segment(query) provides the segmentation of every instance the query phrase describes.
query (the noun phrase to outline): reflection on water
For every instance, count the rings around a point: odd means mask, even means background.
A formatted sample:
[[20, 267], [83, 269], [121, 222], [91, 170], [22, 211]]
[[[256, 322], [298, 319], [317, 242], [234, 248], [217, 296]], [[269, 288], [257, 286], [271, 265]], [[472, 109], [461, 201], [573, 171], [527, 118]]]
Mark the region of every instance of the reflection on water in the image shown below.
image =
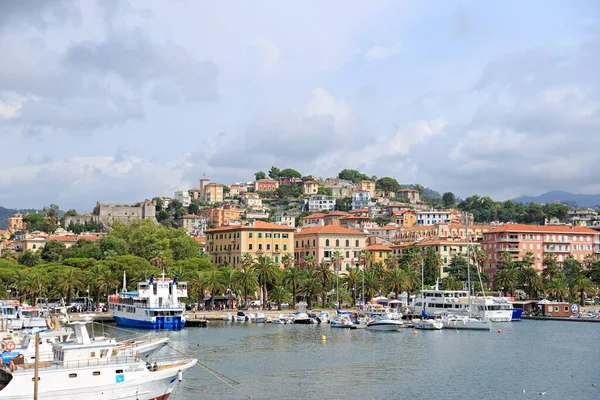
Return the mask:
[[[327, 326], [226, 323], [211, 322], [209, 328], [192, 328], [170, 333], [174, 347], [183, 352], [196, 355], [200, 361], [242, 383], [236, 387], [256, 399], [388, 399], [392, 398], [489, 399], [512, 399], [539, 398], [538, 391], [546, 392], [544, 399], [600, 399], [600, 390], [591, 383], [600, 385], [598, 341], [600, 337], [600, 324], [559, 322], [523, 321], [518, 323], [493, 325], [493, 332], [443, 331], [421, 331], [415, 336], [412, 329], [403, 329], [398, 332], [376, 332], [365, 330], [332, 329]], [[186, 373], [182, 384], [171, 396], [175, 399], [240, 399], [245, 398], [199, 367]], [[324, 343], [321, 339], [322, 335], [328, 336]], [[496, 333], [497, 328], [504, 330], [501, 334]]]

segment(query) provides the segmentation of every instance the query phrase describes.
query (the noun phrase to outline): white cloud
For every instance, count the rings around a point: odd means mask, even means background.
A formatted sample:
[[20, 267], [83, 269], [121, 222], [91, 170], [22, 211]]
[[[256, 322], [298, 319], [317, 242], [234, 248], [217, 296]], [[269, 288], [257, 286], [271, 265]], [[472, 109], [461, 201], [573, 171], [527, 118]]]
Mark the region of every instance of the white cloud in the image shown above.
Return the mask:
[[390, 46], [384, 46], [378, 45], [368, 50], [365, 54], [365, 59], [368, 61], [378, 61], [386, 59], [391, 57], [397, 54], [401, 51], [401, 46], [397, 44]]

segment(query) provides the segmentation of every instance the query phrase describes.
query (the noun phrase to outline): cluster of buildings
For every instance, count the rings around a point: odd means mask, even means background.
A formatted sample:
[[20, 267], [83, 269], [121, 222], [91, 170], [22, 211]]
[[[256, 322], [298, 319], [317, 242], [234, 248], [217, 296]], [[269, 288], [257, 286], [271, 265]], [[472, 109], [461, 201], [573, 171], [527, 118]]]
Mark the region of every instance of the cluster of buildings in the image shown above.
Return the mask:
[[[201, 204], [194, 213], [183, 215], [177, 222], [202, 245], [217, 266], [228, 265], [238, 268], [243, 267], [247, 253], [253, 257], [268, 256], [279, 266], [288, 265], [291, 256], [301, 267], [309, 260], [330, 263], [332, 269], [337, 268], [343, 273], [352, 267], [362, 267], [361, 253], [370, 253], [369, 264], [381, 262], [387, 265], [390, 257], [400, 257], [410, 248], [424, 252], [433, 251], [439, 256], [439, 276], [445, 277], [453, 257], [466, 251], [468, 245], [483, 250], [490, 261], [481, 267], [492, 276], [508, 252], [514, 260], [530, 259], [535, 269], [542, 270], [544, 257], [554, 254], [559, 265], [570, 255], [582, 262], [600, 259], [600, 227], [596, 227], [597, 214], [593, 209], [570, 210], [567, 224], [548, 221], [546, 225], [497, 224], [483, 225], [474, 224], [470, 216], [467, 241], [466, 215], [454, 209], [431, 209], [422, 202], [419, 190], [403, 189], [396, 192], [385, 192], [378, 189], [375, 181], [365, 180], [356, 183], [336, 178], [298, 178], [264, 179], [227, 186], [202, 178], [198, 188], [176, 191], [173, 197], [187, 207], [195, 200]], [[133, 220], [149, 219], [156, 223], [156, 204], [152, 200], [134, 204], [98, 204], [96, 213], [64, 218], [63, 226], [93, 221], [107, 227], [118, 221], [127, 223]], [[18, 214], [9, 219], [9, 233], [22, 232], [10, 245], [15, 251], [38, 250], [46, 240], [61, 240], [68, 246], [80, 239], [94, 240], [101, 234], [75, 235], [63, 231], [54, 235], [24, 234], [23, 215]], [[272, 204], [279, 187], [295, 184], [302, 195], [299, 199], [292, 199], [286, 207], [275, 208]], [[336, 210], [337, 199], [346, 199], [344, 204], [352, 204], [348, 211]], [[173, 199], [163, 197], [164, 205]]]

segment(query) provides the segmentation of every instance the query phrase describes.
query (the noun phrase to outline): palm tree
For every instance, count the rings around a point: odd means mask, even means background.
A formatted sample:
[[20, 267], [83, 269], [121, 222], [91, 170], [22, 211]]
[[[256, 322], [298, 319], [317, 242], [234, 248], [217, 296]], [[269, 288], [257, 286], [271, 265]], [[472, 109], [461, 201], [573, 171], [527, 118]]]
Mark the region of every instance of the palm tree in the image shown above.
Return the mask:
[[247, 307], [248, 303], [248, 290], [256, 288], [258, 285], [258, 279], [252, 267], [248, 266], [243, 266], [237, 273], [235, 284], [243, 288], [244, 296], [244, 307]]
[[588, 272], [588, 275], [592, 281], [596, 283], [600, 283], [600, 261], [596, 261], [596, 262], [592, 264]]
[[410, 294], [412, 291], [416, 291], [417, 286], [419, 285], [421, 280], [421, 276], [420, 272], [407, 265], [404, 269], [406, 276], [405, 285], [402, 290], [407, 292], [408, 296], [407, 301], [410, 305]]
[[387, 272], [385, 280], [390, 289], [395, 293], [395, 300], [399, 298], [401, 288], [405, 286], [406, 279], [406, 271], [401, 269], [395, 268]]
[[281, 286], [276, 286], [274, 287], [273, 287], [269, 294], [269, 300], [277, 305], [277, 309], [280, 310], [281, 303], [288, 301], [289, 301], [290, 297], [290, 293], [289, 292], [285, 287]]
[[547, 283], [546, 287], [546, 291], [548, 294], [550, 296], [561, 301], [567, 296], [568, 292], [568, 288], [565, 280], [562, 275], [558, 275], [558, 276], [552, 279]]
[[154, 257], [150, 260], [150, 263], [162, 271], [164, 268], [166, 264], [166, 258], [162, 256], [162, 253], [161, 255]]
[[18, 256], [17, 252], [11, 249], [10, 249], [2, 252], [2, 256], [0, 258], [4, 259], [11, 262], [16, 263], [18, 260]]
[[301, 277], [300, 284], [298, 290], [299, 294], [303, 295], [306, 299], [308, 308], [312, 310], [312, 299], [318, 294], [321, 287], [320, 282], [310, 274], [303, 274], [302, 279]]
[[284, 269], [284, 282], [291, 287], [292, 291], [292, 300], [293, 304], [292, 307], [294, 308], [296, 307], [297, 293], [300, 277], [300, 270], [296, 266], [292, 265]]
[[219, 269], [222, 279], [223, 284], [226, 286], [228, 298], [227, 303], [227, 308], [231, 310], [232, 304], [232, 298], [235, 292], [234, 288], [235, 284], [238, 274], [236, 273], [239, 271], [231, 267], [226, 267], [226, 266]]
[[328, 262], [321, 262], [313, 271], [313, 275], [316, 279], [320, 281], [321, 285], [322, 293], [321, 291], [322, 299], [321, 297], [322, 303], [322, 307], [325, 307], [326, 301], [326, 295], [327, 289], [329, 285], [332, 281], [334, 277], [333, 273]]
[[337, 297], [339, 303], [337, 307], [341, 308], [341, 303], [339, 300], [339, 273], [341, 270], [341, 264], [344, 259], [343, 253], [338, 250], [336, 250], [331, 256], [331, 261], [334, 266], [336, 282], [336, 299]]
[[382, 288], [382, 282], [380, 278], [379, 278], [374, 270], [369, 269], [364, 272], [365, 298], [365, 302], [367, 301], [366, 299], [372, 299], [375, 295], [379, 293]]
[[304, 266], [304, 269], [309, 269], [309, 270], [313, 269], [318, 265], [318, 261], [317, 260], [314, 256], [309, 254], [310, 255], [306, 255], [302, 261], [302, 265]]
[[494, 285], [499, 289], [509, 289], [511, 296], [514, 296], [514, 291], [518, 283], [519, 274], [518, 276], [518, 270], [511, 268], [503, 268], [498, 270], [494, 276]]
[[254, 259], [251, 253], [243, 253], [240, 259], [241, 261], [242, 267], [250, 267], [253, 265], [254, 261]]
[[96, 303], [96, 310], [100, 310], [100, 299], [102, 286], [101, 283], [106, 270], [109, 268], [102, 264], [98, 263], [89, 268], [88, 271], [90, 275], [90, 280], [91, 286], [94, 291]]
[[490, 259], [486, 252], [480, 247], [475, 247], [471, 248], [470, 246], [470, 252], [471, 258], [474, 264], [476, 264], [479, 270], [482, 272], [487, 262], [488, 264], [490, 260]]
[[39, 270], [32, 270], [28, 271], [25, 289], [25, 293], [30, 294], [31, 304], [35, 303], [36, 294], [42, 293], [43, 287], [43, 277]]
[[118, 287], [119, 283], [119, 277], [114, 273], [107, 267], [102, 269], [97, 278], [96, 283], [101, 291], [104, 290], [105, 295], [108, 295], [113, 287]]
[[266, 256], [259, 256], [255, 262], [253, 267], [259, 278], [260, 290], [261, 310], [264, 306], [267, 298], [267, 286], [268, 282], [272, 280], [274, 276], [274, 272], [277, 267], [272, 261], [270, 257]]
[[585, 256], [583, 261], [585, 268], [589, 270], [596, 260], [592, 254], [588, 254]]
[[421, 267], [423, 260], [423, 254], [419, 251], [415, 251], [411, 253], [409, 261], [409, 266], [413, 269], [420, 272], [421, 271]]
[[398, 259], [394, 254], [390, 253], [389, 252], [384, 262], [385, 265], [388, 270], [391, 270], [399, 267], [399, 261]]
[[543, 288], [542, 282], [538, 273], [534, 268], [528, 267], [518, 272], [519, 283], [529, 295], [532, 300], [538, 296], [536, 296]]
[[528, 251], [522, 256], [522, 260], [523, 264], [527, 267], [531, 267], [535, 262], [535, 256], [532, 251]]
[[373, 269], [379, 279], [383, 279], [385, 274], [385, 270], [384, 263], [380, 261], [378, 261], [373, 264]]
[[70, 306], [71, 300], [71, 295], [73, 291], [81, 287], [82, 285], [79, 274], [79, 270], [72, 267], [65, 267], [61, 272], [61, 280], [58, 284], [61, 291], [66, 292], [66, 304]]
[[581, 277], [573, 284], [573, 290], [579, 293], [580, 303], [581, 307], [585, 305], [585, 298], [586, 292], [591, 292], [596, 288], [591, 280], [591, 279], [585, 277]]
[[507, 266], [514, 261], [511, 253], [507, 251], [503, 251], [500, 255], [500, 259], [502, 264], [506, 267]]
[[353, 306], [356, 306], [356, 288], [360, 283], [362, 278], [362, 274], [360, 269], [356, 267], [353, 267], [348, 270], [346, 275], [343, 280], [343, 286], [348, 290], [352, 292]]
[[458, 280], [453, 276], [446, 276], [448, 277], [442, 279], [441, 286], [442, 290], [461, 290], [464, 284], [464, 282]]
[[282, 256], [282, 263], [284, 267], [284, 268], [288, 268], [294, 266], [296, 262], [294, 255], [290, 253], [287, 253]]
[[214, 299], [218, 292], [224, 291], [225, 287], [222, 280], [222, 276], [219, 270], [215, 268], [211, 268], [204, 271], [200, 272], [204, 288], [209, 291], [211, 298], [211, 309], [214, 309]]
[[542, 274], [542, 275], [545, 279], [550, 281], [559, 276], [562, 275], [562, 274], [557, 264], [553, 263], [554, 264], [547, 264], [545, 268], [543, 269]]
[[371, 261], [373, 257], [372, 253], [366, 250], [362, 250], [359, 254], [358, 261], [359, 259], [359, 264], [362, 264], [364, 270], [369, 266]]

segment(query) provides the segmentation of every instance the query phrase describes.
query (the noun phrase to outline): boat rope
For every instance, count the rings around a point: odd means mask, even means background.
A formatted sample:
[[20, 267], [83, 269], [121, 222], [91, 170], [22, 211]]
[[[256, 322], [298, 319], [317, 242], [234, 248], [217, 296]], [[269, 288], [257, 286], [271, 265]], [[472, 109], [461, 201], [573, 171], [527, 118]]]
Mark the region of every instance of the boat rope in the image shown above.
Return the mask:
[[[208, 373], [214, 376], [222, 382], [247, 398], [252, 398], [248, 394], [242, 391], [228, 382], [224, 378], [225, 378], [234, 383], [238, 385], [241, 383], [228, 376], [207, 365], [203, 363], [198, 360], [197, 363], [200, 367], [204, 368]], [[190, 357], [190, 355], [186, 354], [170, 345], [166, 345], [176, 352], [186, 357]]]
[[[152, 334], [142, 334], [138, 331], [123, 328], [116, 326], [111, 326], [111, 329], [113, 329], [137, 335], [133, 337], [134, 339], [139, 338], [148, 338], [156, 336]], [[104, 321], [99, 322], [95, 321], [91, 321], [92, 323], [97, 324], [102, 326], [103, 330], [103, 336], [104, 334]]]

